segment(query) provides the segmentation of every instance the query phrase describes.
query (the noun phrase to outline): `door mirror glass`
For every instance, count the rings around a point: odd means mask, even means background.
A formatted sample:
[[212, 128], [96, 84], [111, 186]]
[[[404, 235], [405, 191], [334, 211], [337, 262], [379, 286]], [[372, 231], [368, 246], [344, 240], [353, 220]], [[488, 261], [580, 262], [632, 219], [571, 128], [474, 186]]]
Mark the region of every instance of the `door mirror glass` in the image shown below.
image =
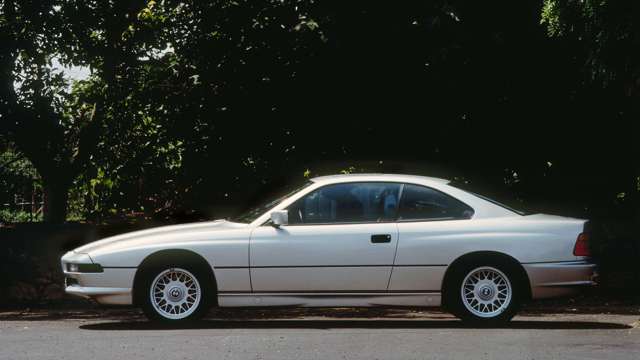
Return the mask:
[[270, 216], [272, 224], [275, 227], [279, 227], [283, 225], [287, 225], [288, 223], [288, 211], [286, 210], [276, 210], [271, 212]]

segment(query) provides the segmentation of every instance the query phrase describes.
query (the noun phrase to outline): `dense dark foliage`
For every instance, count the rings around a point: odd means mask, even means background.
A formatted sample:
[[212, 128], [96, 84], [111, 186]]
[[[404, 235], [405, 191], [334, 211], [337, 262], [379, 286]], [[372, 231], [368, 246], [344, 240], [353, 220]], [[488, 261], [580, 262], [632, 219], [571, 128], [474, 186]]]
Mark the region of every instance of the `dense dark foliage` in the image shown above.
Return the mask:
[[[253, 202], [256, 196], [303, 177], [343, 170], [417, 173], [454, 178], [487, 188], [488, 193], [508, 193], [524, 207], [582, 217], [616, 216], [631, 219], [638, 216], [640, 186], [637, 133], [637, 59], [630, 47], [637, 45], [637, 26], [628, 14], [637, 11], [632, 2], [520, 1], [475, 2], [437, 0], [396, 4], [366, 1], [149, 1], [121, 2], [52, 0], [35, 2], [6, 0], [2, 2], [2, 84], [1, 134], [30, 160], [40, 174], [46, 198], [45, 221], [63, 220], [69, 188], [80, 202], [86, 219], [100, 220], [109, 215], [132, 211], [161, 216], [194, 210], [200, 218], [224, 217]], [[92, 76], [68, 89], [52, 62], [91, 68]]]

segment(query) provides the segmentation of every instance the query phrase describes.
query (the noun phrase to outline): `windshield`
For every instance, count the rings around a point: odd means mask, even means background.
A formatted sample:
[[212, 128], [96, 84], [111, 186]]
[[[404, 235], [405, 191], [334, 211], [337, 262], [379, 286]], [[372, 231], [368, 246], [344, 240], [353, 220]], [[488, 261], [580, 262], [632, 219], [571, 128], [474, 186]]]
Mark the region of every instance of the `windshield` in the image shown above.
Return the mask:
[[287, 191], [284, 195], [281, 195], [275, 198], [271, 198], [260, 205], [242, 213], [241, 215], [231, 218], [231, 221], [243, 223], [250, 223], [257, 219], [261, 215], [270, 210], [279, 204], [287, 198], [300, 191], [314, 183], [308, 180], [304, 185], [296, 187], [292, 190]]
[[[478, 197], [482, 199], [504, 208], [520, 215], [526, 215], [531, 213], [526, 210], [522, 210], [525, 205], [524, 201], [520, 198], [506, 191], [497, 191], [488, 187], [485, 187], [475, 184], [451, 181], [448, 185], [452, 186]], [[499, 199], [501, 201], [493, 200], [495, 199]], [[482, 194], [487, 194], [486, 196]]]

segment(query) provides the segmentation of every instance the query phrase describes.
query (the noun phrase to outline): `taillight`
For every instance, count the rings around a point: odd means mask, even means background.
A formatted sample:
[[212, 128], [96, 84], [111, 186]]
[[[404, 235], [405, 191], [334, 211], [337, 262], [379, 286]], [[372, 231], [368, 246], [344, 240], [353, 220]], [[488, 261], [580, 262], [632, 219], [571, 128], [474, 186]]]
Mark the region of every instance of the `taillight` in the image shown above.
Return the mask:
[[580, 233], [577, 238], [574, 249], [573, 254], [576, 256], [591, 256], [589, 245], [589, 237], [587, 233]]

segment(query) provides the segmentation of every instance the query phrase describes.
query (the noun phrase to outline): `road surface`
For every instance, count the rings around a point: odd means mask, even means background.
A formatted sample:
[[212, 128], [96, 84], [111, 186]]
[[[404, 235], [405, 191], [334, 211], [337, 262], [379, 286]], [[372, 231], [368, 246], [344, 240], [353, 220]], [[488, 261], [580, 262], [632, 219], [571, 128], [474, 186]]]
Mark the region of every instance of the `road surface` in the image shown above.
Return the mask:
[[640, 314], [551, 314], [531, 313], [520, 316], [504, 328], [484, 329], [469, 328], [448, 315], [437, 311], [372, 309], [256, 310], [238, 310], [213, 313], [207, 319], [192, 327], [175, 329], [151, 327], [135, 310], [89, 310], [56, 312], [38, 311], [25, 313], [0, 311], [0, 359], [57, 359], [85, 360], [118, 359], [339, 359], [565, 359], [640, 359]]

